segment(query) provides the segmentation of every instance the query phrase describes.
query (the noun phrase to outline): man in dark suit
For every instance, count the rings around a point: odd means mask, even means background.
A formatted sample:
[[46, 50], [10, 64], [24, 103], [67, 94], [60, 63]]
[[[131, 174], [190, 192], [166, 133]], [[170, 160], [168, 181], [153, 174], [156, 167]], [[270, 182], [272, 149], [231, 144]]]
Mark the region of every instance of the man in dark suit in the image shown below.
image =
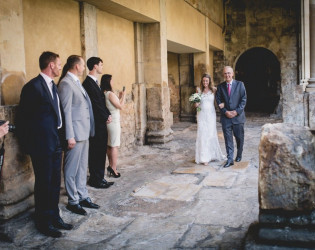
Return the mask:
[[35, 224], [39, 231], [47, 236], [56, 237], [61, 237], [61, 232], [57, 229], [64, 229], [68, 230], [72, 229], [72, 225], [63, 222], [59, 214], [58, 202], [59, 204], [61, 169], [62, 150], [60, 144], [59, 133], [63, 125], [62, 117], [63, 111], [60, 102], [57, 89], [53, 81], [54, 78], [59, 76], [61, 68], [61, 62], [58, 54], [46, 51], [42, 53], [39, 59], [40, 74], [25, 84], [21, 92], [20, 101], [17, 119], [17, 133], [20, 140], [22, 149], [31, 156], [35, 177], [34, 198], [35, 196]]
[[89, 185], [96, 188], [107, 188], [111, 186], [114, 182], [108, 182], [104, 179], [106, 158], [107, 142], [108, 135], [107, 134], [107, 123], [111, 123], [111, 115], [105, 104], [105, 94], [101, 91], [97, 81], [97, 75], [102, 74], [103, 62], [99, 57], [92, 57], [87, 60], [87, 66], [89, 70], [89, 73], [83, 83], [83, 86], [88, 94], [90, 98], [92, 104], [95, 123], [95, 136], [92, 138], [90, 138], [89, 159], [89, 173], [90, 171]]
[[244, 109], [247, 101], [246, 92], [243, 82], [238, 81], [233, 79], [234, 73], [232, 67], [228, 66], [225, 66], [223, 72], [225, 81], [218, 86], [216, 94], [216, 101], [219, 106], [221, 114], [221, 120], [224, 136], [226, 148], [227, 156], [227, 161], [224, 166], [224, 168], [231, 167], [229, 166], [234, 165], [233, 157], [234, 153], [233, 134], [236, 140], [237, 146], [237, 155], [235, 159], [236, 163], [242, 160], [242, 156], [244, 140], [244, 124], [246, 120], [245, 115]]

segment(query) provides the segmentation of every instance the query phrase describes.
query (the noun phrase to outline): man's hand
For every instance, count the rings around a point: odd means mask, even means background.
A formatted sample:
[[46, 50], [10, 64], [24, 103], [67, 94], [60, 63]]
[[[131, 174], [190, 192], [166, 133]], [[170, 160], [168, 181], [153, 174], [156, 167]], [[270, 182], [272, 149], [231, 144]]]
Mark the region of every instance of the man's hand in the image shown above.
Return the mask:
[[225, 117], [231, 118], [235, 118], [233, 117], [237, 116], [237, 112], [234, 110], [232, 111], [226, 111], [225, 115], [227, 116]]
[[9, 121], [7, 121], [7, 122], [0, 126], [0, 138], [7, 134], [9, 129], [9, 125], [8, 127]]
[[71, 149], [75, 147], [76, 143], [76, 142], [74, 138], [70, 138], [69, 140], [68, 138], [68, 149]]
[[108, 120], [105, 122], [108, 124], [112, 122], [112, 117], [113, 116], [109, 115]]

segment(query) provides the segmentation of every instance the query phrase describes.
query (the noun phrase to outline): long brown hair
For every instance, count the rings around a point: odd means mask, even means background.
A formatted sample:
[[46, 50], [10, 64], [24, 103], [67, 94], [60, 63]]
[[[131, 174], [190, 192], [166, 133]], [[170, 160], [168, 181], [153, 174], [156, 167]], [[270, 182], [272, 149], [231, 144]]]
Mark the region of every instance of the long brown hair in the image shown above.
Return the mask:
[[211, 79], [211, 76], [208, 74], [206, 73], [202, 75], [200, 84], [201, 92], [205, 91], [204, 90], [203, 82], [203, 78], [208, 78], [209, 80], [209, 88], [213, 94], [216, 90], [216, 88], [215, 88]]
[[102, 92], [107, 91], [112, 91], [112, 87], [110, 83], [111, 79], [112, 79], [112, 75], [108, 74], [104, 74], [101, 79], [101, 82], [100, 87]]

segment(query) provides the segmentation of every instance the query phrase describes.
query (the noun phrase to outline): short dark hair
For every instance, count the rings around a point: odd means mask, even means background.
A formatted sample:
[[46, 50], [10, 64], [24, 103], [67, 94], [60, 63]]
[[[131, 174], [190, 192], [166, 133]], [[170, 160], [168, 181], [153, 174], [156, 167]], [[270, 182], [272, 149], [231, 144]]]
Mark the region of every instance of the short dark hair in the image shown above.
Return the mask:
[[112, 78], [112, 75], [108, 74], [104, 74], [101, 79], [101, 82], [100, 87], [103, 92], [106, 91], [112, 91], [112, 88], [110, 82]]
[[59, 55], [53, 52], [48, 51], [44, 51], [46, 52], [43, 52], [39, 58], [39, 66], [41, 70], [46, 69], [48, 66], [50, 62], [55, 62], [56, 58], [59, 58]]
[[97, 57], [90, 57], [87, 61], [87, 66], [90, 71], [93, 70], [94, 65], [97, 65], [101, 62], [103, 62], [101, 58]]

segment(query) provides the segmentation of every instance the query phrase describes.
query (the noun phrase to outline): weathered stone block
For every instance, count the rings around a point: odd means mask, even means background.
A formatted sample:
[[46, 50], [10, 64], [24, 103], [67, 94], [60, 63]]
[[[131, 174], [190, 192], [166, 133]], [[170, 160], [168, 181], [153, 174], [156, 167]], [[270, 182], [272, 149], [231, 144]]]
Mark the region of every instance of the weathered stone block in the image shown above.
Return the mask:
[[263, 126], [259, 148], [259, 162], [260, 166], [259, 173], [259, 200], [261, 209], [305, 210], [311, 210], [315, 209], [315, 138], [308, 128], [291, 124], [279, 123], [277, 124], [267, 124]]
[[308, 112], [309, 112], [308, 114], [309, 122], [309, 126], [311, 130], [315, 130], [315, 92], [310, 92], [312, 93], [309, 93]]
[[[21, 152], [20, 151], [17, 139], [14, 133], [10, 132], [5, 137], [5, 152], [4, 163], [0, 183], [0, 219], [8, 219], [25, 210], [33, 206], [34, 204], [32, 195], [34, 190], [34, 176], [30, 158]], [[16, 106], [0, 106], [0, 119], [9, 121], [14, 124], [15, 118]], [[3, 138], [0, 142], [2, 143]]]

